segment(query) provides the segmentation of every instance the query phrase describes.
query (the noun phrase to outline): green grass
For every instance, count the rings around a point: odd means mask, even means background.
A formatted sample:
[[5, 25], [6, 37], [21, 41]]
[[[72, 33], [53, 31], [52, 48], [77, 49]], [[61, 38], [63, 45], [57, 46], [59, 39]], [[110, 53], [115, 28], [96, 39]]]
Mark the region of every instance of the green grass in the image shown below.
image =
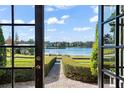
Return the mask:
[[89, 63], [90, 62], [90, 58], [89, 60], [85, 59], [74, 59], [75, 62], [84, 63]]
[[[67, 64], [75, 66], [88, 67], [90, 66], [88, 65], [90, 65], [88, 61], [90, 60], [84, 60], [80, 59], [82, 60], [78, 59], [80, 60], [75, 60], [70, 57], [65, 56], [67, 57], [62, 57], [62, 59], [63, 59], [65, 64]], [[83, 62], [82, 63], [82, 61], [83, 61]]]
[[[35, 65], [35, 58], [31, 55], [26, 55], [16, 54], [15, 58], [16, 57], [18, 57], [14, 59], [14, 66], [17, 67], [34, 67]], [[45, 64], [49, 64], [50, 60], [51, 60], [56, 56], [45, 56], [44, 58], [44, 62]], [[12, 61], [11, 57], [7, 57], [7, 62], [6, 67], [11, 67], [12, 65]], [[17, 58], [19, 57], [28, 57], [26, 58]], [[30, 57], [32, 58], [27, 58]]]
[[[14, 63], [15, 67], [34, 67], [35, 65], [35, 59], [34, 55], [30, 55], [18, 54], [13, 55], [17, 58], [14, 59]], [[76, 64], [82, 65], [85, 66], [89, 66], [90, 60], [90, 56], [71, 56], [71, 58], [86, 58], [88, 59], [75, 59], [74, 62]], [[58, 56], [54, 55], [52, 56], [45, 56], [44, 59], [45, 64], [49, 64], [49, 61], [54, 57], [58, 58], [62, 58], [62, 56]], [[12, 53], [8, 52], [7, 53], [7, 62], [6, 67], [10, 67], [12, 66], [11, 62], [12, 63], [11, 55], [10, 54]], [[22, 58], [18, 58], [18, 57], [22, 57]], [[26, 58], [23, 58], [24, 56]], [[30, 57], [32, 58], [29, 58]]]
[[30, 55], [18, 54], [13, 55], [16, 57], [36, 57], [34, 55]]
[[89, 58], [90, 60], [90, 56], [71, 56], [71, 58]]

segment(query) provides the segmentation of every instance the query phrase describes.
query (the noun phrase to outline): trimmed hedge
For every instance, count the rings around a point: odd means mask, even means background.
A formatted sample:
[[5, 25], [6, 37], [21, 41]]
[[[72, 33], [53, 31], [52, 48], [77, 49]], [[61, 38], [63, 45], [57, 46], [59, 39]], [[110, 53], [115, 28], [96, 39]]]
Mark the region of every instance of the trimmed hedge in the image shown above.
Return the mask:
[[[16, 82], [20, 82], [31, 81], [35, 79], [34, 75], [35, 77], [35, 70], [33, 69], [23, 69], [25, 70], [21, 69], [15, 69], [15, 80]], [[53, 66], [55, 62], [56, 58], [55, 56], [48, 56], [50, 57], [45, 57], [45, 71], [44, 69], [45, 73], [45, 75], [46, 77]], [[0, 75], [0, 84], [12, 83], [11, 82], [12, 75], [11, 77], [12, 73], [11, 75], [11, 70], [7, 69], [8, 70], [0, 70], [1, 71], [5, 73], [1, 74]]]
[[62, 58], [63, 68], [65, 76], [74, 80], [76, 80], [89, 83], [96, 83], [97, 81], [96, 77], [93, 76], [91, 72], [90, 67], [89, 65], [85, 65], [77, 63], [70, 57], [63, 56]]
[[54, 56], [47, 56], [49, 57], [45, 57], [45, 67], [44, 72], [45, 70], [45, 76], [47, 76], [54, 64], [56, 60], [56, 57]]
[[[35, 74], [35, 73], [33, 69], [24, 69], [26, 70], [20, 69], [16, 69], [15, 72], [15, 82], [21, 82], [30, 81], [34, 80], [35, 76], [34, 78]], [[11, 82], [12, 74], [11, 70], [7, 69], [8, 70], [3, 70], [4, 72], [5, 73], [1, 75], [0, 78], [0, 84], [12, 83]]]

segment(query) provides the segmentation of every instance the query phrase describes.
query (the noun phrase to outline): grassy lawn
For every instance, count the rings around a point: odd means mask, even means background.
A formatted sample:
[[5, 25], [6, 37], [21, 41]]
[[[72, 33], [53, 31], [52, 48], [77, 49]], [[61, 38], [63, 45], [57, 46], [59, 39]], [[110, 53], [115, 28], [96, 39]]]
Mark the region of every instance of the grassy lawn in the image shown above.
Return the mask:
[[[35, 59], [34, 55], [29, 55], [19, 54], [15, 54], [14, 57], [15, 57], [14, 62], [14, 66], [17, 67], [34, 67], [35, 65]], [[78, 59], [74, 59], [74, 61], [77, 65], [78, 64], [86, 66], [89, 66], [90, 60], [90, 56], [71, 56], [71, 58], [80, 58]], [[10, 53], [7, 53], [7, 62], [6, 67], [11, 67], [12, 65], [12, 61]], [[45, 64], [46, 64], [50, 63], [49, 62], [53, 57], [62, 58], [62, 56], [45, 56], [44, 58], [45, 62], [44, 60]], [[82, 59], [83, 58], [85, 59]]]
[[90, 60], [90, 56], [70, 56], [73, 58], [87, 58], [88, 59], [89, 58]]
[[90, 61], [90, 59], [86, 60], [88, 59], [75, 59], [75, 62], [77, 62], [81, 63], [79, 62], [84, 63], [89, 63]]
[[[14, 65], [15, 67], [34, 67], [35, 66], [35, 59], [34, 56], [31, 55], [20, 55], [20, 54], [16, 54], [14, 59]], [[45, 64], [48, 64], [51, 59], [56, 56], [46, 56], [44, 58], [45, 61], [44, 60]], [[11, 67], [12, 66], [12, 60], [11, 57], [7, 57], [7, 64], [6, 64], [6, 67]], [[22, 58], [19, 58], [19, 57], [22, 57]], [[25, 58], [23, 58], [24, 56]], [[27, 58], [26, 57], [27, 57]], [[31, 58], [30, 57], [31, 57]]]

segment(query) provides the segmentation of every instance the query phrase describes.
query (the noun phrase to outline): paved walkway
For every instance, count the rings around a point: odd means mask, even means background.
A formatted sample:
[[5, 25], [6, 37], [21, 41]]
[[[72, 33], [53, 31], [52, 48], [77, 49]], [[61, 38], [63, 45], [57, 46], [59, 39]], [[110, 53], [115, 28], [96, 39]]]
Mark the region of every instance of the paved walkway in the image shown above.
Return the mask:
[[94, 84], [83, 83], [83, 82], [72, 80], [68, 78], [66, 78], [63, 72], [61, 61], [60, 63], [59, 61], [55, 63], [55, 64], [48, 75], [45, 79], [45, 87], [48, 88], [97, 88], [98, 86]]
[[[48, 75], [45, 79], [45, 88], [97, 88], [98, 86], [94, 84], [83, 83], [83, 82], [72, 80], [68, 78], [65, 77], [63, 72], [62, 65], [60, 61], [56, 62]], [[15, 83], [15, 87], [18, 88], [34, 88], [34, 86], [35, 82], [33, 81], [27, 81], [29, 82], [25, 82]], [[11, 84], [6, 84], [1, 86], [0, 87], [11, 87]]]

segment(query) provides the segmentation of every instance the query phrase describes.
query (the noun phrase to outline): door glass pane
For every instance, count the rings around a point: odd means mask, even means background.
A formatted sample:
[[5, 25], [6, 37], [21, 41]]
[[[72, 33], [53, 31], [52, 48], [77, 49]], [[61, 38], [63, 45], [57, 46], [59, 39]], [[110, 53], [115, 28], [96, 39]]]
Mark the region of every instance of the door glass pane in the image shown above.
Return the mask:
[[104, 6], [104, 21], [105, 21], [112, 18], [116, 16], [116, 6], [114, 5], [108, 5]]
[[120, 17], [119, 20], [119, 45], [124, 45], [124, 17]]
[[12, 87], [11, 82], [11, 77], [12, 79], [11, 75], [13, 75], [11, 73], [12, 71], [8, 69], [4, 70], [6, 69], [1, 70], [3, 69], [0, 69], [0, 88], [11, 88]]
[[14, 37], [14, 44], [18, 46], [34, 46], [35, 42], [35, 27], [33, 26], [15, 26], [15, 27], [14, 31], [15, 29]]
[[33, 9], [35, 9], [33, 5], [17, 5], [19, 6], [15, 6], [14, 9], [14, 23], [19, 24], [34, 24], [35, 20], [34, 22], [35, 14], [35, 10]]
[[116, 79], [114, 77], [110, 76], [104, 74], [104, 81], [103, 79], [104, 83], [104, 88], [115, 88], [116, 82], [115, 81]]
[[34, 67], [35, 65], [35, 49], [33, 48], [15, 48], [14, 51], [15, 52], [14, 59], [14, 66], [17, 67]]
[[124, 5], [120, 5], [120, 14], [124, 13]]
[[3, 39], [3, 42], [0, 43], [1, 46], [11, 46], [12, 44], [12, 35], [11, 26], [4, 26], [0, 27], [0, 33], [1, 33], [0, 37], [4, 38]]
[[12, 54], [12, 49], [11, 48], [7, 48], [3, 47], [5, 48], [0, 47], [0, 67], [11, 67], [12, 65], [12, 55], [11, 52]]
[[124, 49], [119, 49], [119, 74], [123, 79], [124, 77]]
[[107, 22], [104, 26], [104, 36], [103, 34], [104, 45], [115, 45], [115, 34], [116, 34], [115, 32], [116, 28], [115, 27], [116, 23], [115, 25], [115, 21], [116, 20], [112, 21], [108, 23]]
[[115, 49], [104, 49], [104, 62], [103, 60], [104, 64], [104, 68], [108, 69], [109, 70], [114, 73], [115, 73], [116, 68], [115, 64], [116, 66], [115, 57]]
[[11, 6], [9, 5], [10, 6], [5, 5], [1, 5], [0, 8], [0, 23], [11, 23], [12, 22], [11, 19]]
[[15, 72], [15, 87], [18, 88], [34, 88], [35, 86], [35, 80], [34, 82], [35, 78], [35, 70], [33, 69], [16, 69]]

